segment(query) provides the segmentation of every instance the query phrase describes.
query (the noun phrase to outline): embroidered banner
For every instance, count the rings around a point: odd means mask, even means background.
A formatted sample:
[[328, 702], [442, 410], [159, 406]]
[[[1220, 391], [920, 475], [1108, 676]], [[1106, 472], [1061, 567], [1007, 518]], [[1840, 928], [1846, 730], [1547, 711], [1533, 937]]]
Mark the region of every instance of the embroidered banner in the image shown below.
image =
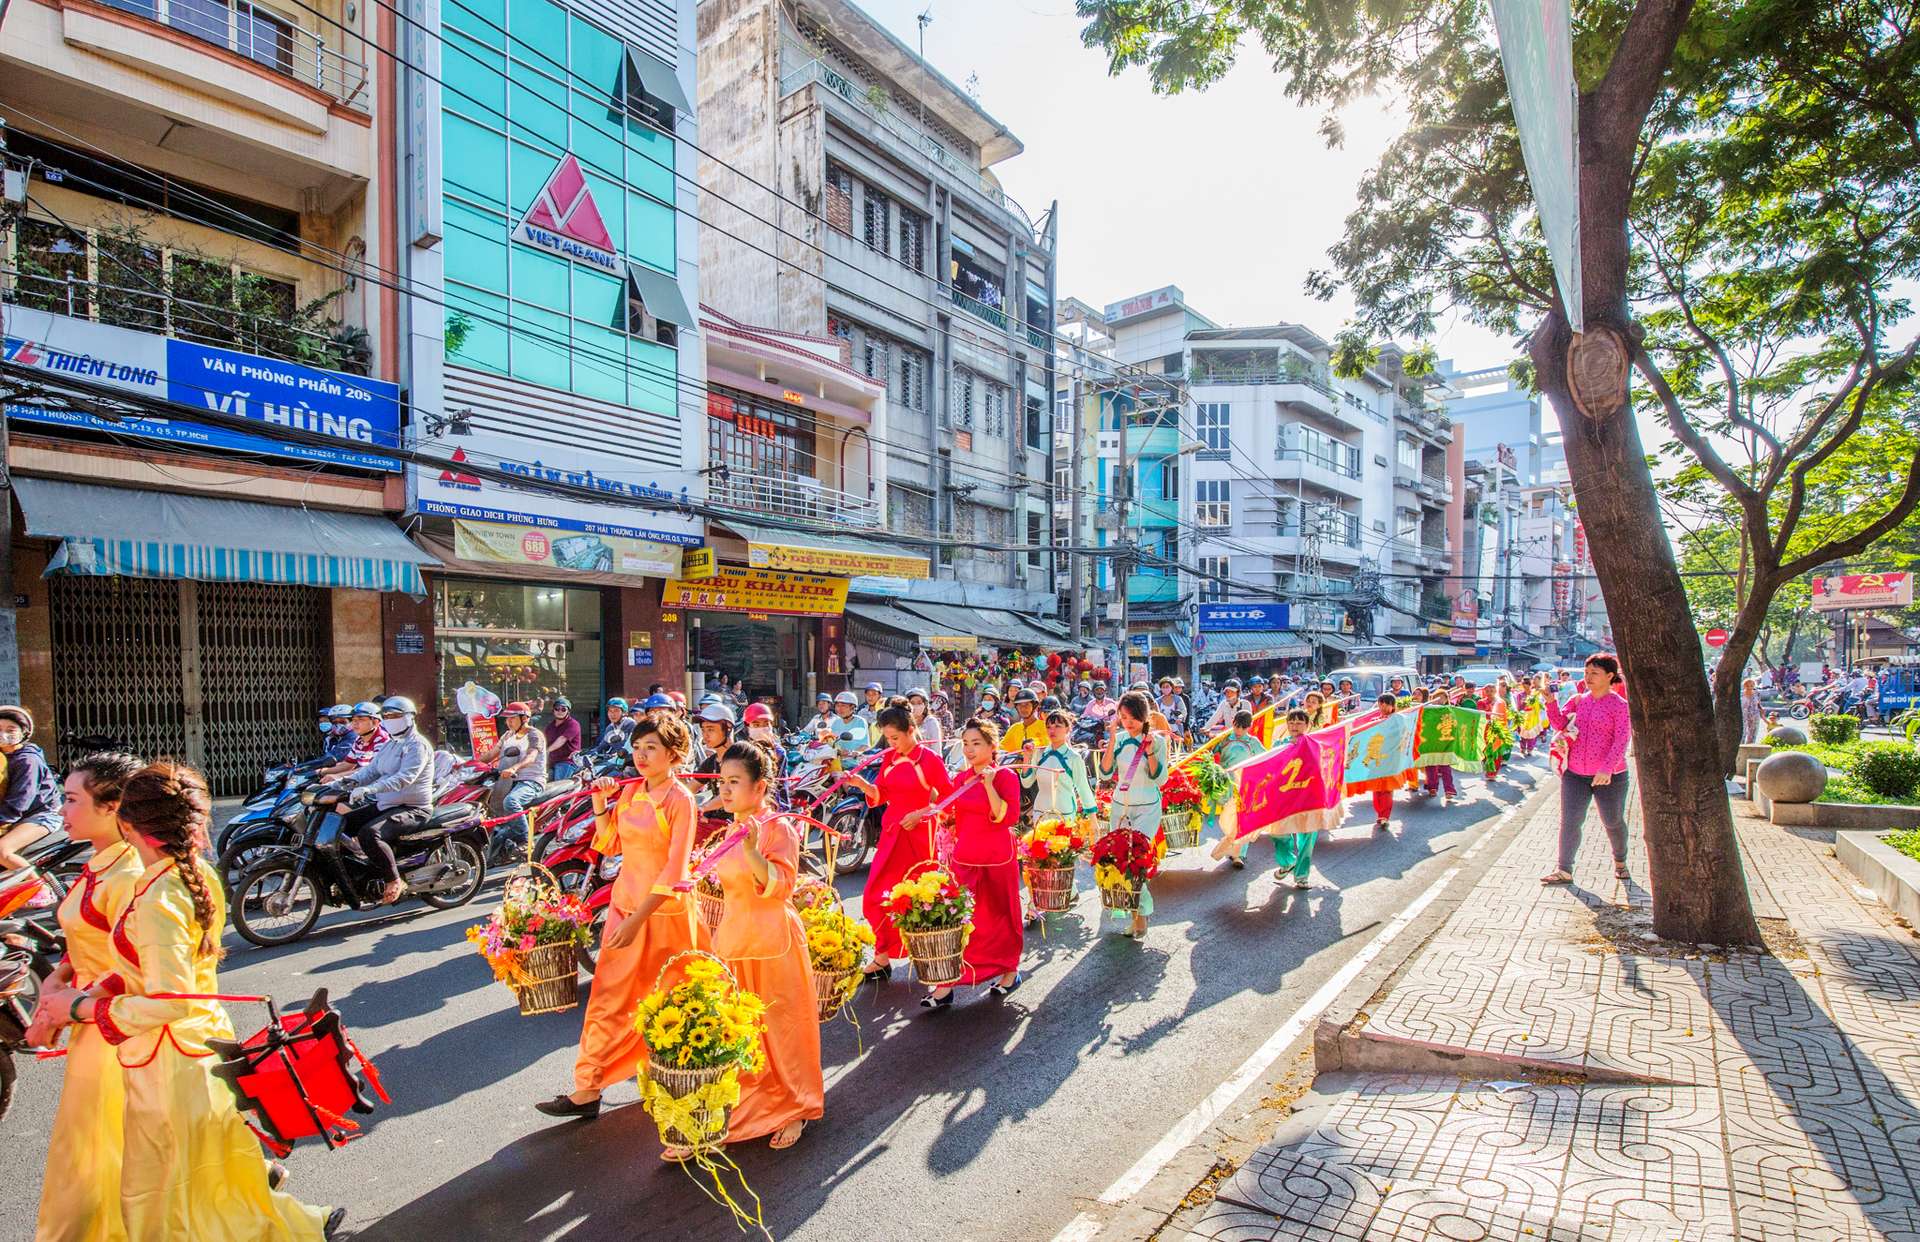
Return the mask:
[[1415, 757], [1420, 766], [1446, 766], [1465, 771], [1480, 771], [1483, 758], [1483, 727], [1486, 717], [1480, 712], [1462, 707], [1427, 705], [1421, 708], [1418, 715], [1419, 723], [1415, 743]]
[[1409, 784], [1408, 774], [1414, 763], [1415, 714], [1410, 711], [1382, 715], [1360, 727], [1350, 729], [1345, 750], [1345, 791], [1348, 796], [1382, 790], [1394, 790]]

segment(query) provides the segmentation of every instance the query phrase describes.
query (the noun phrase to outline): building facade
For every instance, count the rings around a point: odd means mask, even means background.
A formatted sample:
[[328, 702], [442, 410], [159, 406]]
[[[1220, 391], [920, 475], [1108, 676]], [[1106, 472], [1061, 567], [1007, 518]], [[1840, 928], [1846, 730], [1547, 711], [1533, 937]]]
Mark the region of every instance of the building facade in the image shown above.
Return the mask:
[[55, 757], [62, 734], [104, 735], [141, 754], [178, 754], [206, 769], [217, 795], [251, 791], [264, 767], [311, 749], [316, 706], [373, 695], [390, 684], [381, 617], [390, 604], [422, 595], [434, 558], [410, 544], [390, 519], [403, 503], [400, 297], [381, 277], [400, 261], [389, 221], [395, 66], [372, 48], [394, 45], [394, 13], [336, 1], [204, 5], [175, 0], [21, 0], [0, 27], [0, 104], [10, 170], [25, 174], [26, 196], [0, 241], [0, 303], [11, 430], [7, 461], [20, 505], [13, 549], [21, 695]]

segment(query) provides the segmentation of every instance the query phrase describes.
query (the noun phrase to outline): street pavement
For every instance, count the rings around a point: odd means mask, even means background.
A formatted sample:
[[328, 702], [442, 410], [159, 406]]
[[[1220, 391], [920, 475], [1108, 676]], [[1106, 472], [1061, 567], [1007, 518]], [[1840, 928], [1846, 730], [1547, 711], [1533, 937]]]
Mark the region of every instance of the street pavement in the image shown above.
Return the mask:
[[[827, 1116], [786, 1153], [758, 1143], [731, 1149], [776, 1238], [791, 1239], [1049, 1239], [1154, 1145], [1508, 809], [1526, 799], [1543, 764], [1511, 766], [1499, 781], [1462, 780], [1468, 799], [1455, 807], [1401, 802], [1392, 833], [1375, 833], [1366, 800], [1352, 801], [1346, 824], [1318, 844], [1313, 891], [1279, 887], [1264, 843], [1243, 872], [1207, 858], [1207, 845], [1169, 858], [1154, 885], [1157, 915], [1143, 943], [1105, 932], [1087, 868], [1076, 909], [1027, 934], [1026, 985], [1006, 1002], [968, 994], [950, 1011], [923, 1013], [904, 964], [892, 985], [860, 994], [857, 1027], [842, 1018], [823, 1028]], [[498, 898], [493, 884], [467, 909], [441, 913], [413, 904], [379, 916], [330, 916], [305, 943], [262, 951], [229, 934], [222, 987], [292, 1002], [323, 986], [332, 992], [360, 1046], [375, 1059], [395, 1102], [368, 1119], [366, 1136], [333, 1153], [306, 1143], [289, 1159], [295, 1191], [308, 1201], [347, 1205], [352, 1236], [371, 1239], [712, 1238], [733, 1230], [688, 1170], [660, 1163], [657, 1134], [630, 1081], [613, 1089], [598, 1121], [553, 1124], [531, 1104], [569, 1086], [581, 1010], [524, 1019], [462, 935]], [[0, 1240], [29, 1236], [58, 1080], [58, 1063], [25, 1064], [14, 1111], [0, 1126]], [[243, 1030], [259, 1022], [258, 1007], [234, 1006]], [[856, 906], [861, 872], [839, 886]]]

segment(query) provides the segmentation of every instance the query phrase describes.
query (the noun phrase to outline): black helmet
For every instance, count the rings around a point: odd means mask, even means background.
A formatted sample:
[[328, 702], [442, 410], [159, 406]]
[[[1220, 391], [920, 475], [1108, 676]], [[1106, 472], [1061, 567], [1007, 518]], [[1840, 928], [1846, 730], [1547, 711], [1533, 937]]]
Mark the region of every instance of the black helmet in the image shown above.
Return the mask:
[[1041, 701], [1041, 709], [1045, 712], [1050, 712], [1061, 709], [1062, 704], [1059, 698], [1055, 695], [1050, 694], [1045, 699]]
[[1039, 698], [1032, 689], [1023, 687], [1010, 696], [1010, 701], [1015, 704], [1026, 703], [1039, 703]]

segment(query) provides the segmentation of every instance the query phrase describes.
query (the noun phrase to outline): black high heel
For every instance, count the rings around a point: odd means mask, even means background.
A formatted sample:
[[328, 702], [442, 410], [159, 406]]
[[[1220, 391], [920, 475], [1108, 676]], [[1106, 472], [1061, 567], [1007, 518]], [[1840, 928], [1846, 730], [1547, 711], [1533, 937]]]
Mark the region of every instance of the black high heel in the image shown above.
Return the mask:
[[887, 965], [871, 967], [862, 972], [861, 984], [876, 984], [892, 980], [894, 972], [894, 966], [890, 961]]
[[1008, 984], [1002, 984], [998, 982], [990, 986], [989, 991], [992, 996], [999, 999], [1003, 999], [1011, 995], [1022, 986], [1024, 979], [1020, 973], [1016, 972], [1013, 981]]
[[950, 990], [943, 996], [936, 997], [930, 993], [919, 1001], [921, 1008], [929, 1010], [939, 1010], [949, 1008], [954, 1004], [954, 992]]

